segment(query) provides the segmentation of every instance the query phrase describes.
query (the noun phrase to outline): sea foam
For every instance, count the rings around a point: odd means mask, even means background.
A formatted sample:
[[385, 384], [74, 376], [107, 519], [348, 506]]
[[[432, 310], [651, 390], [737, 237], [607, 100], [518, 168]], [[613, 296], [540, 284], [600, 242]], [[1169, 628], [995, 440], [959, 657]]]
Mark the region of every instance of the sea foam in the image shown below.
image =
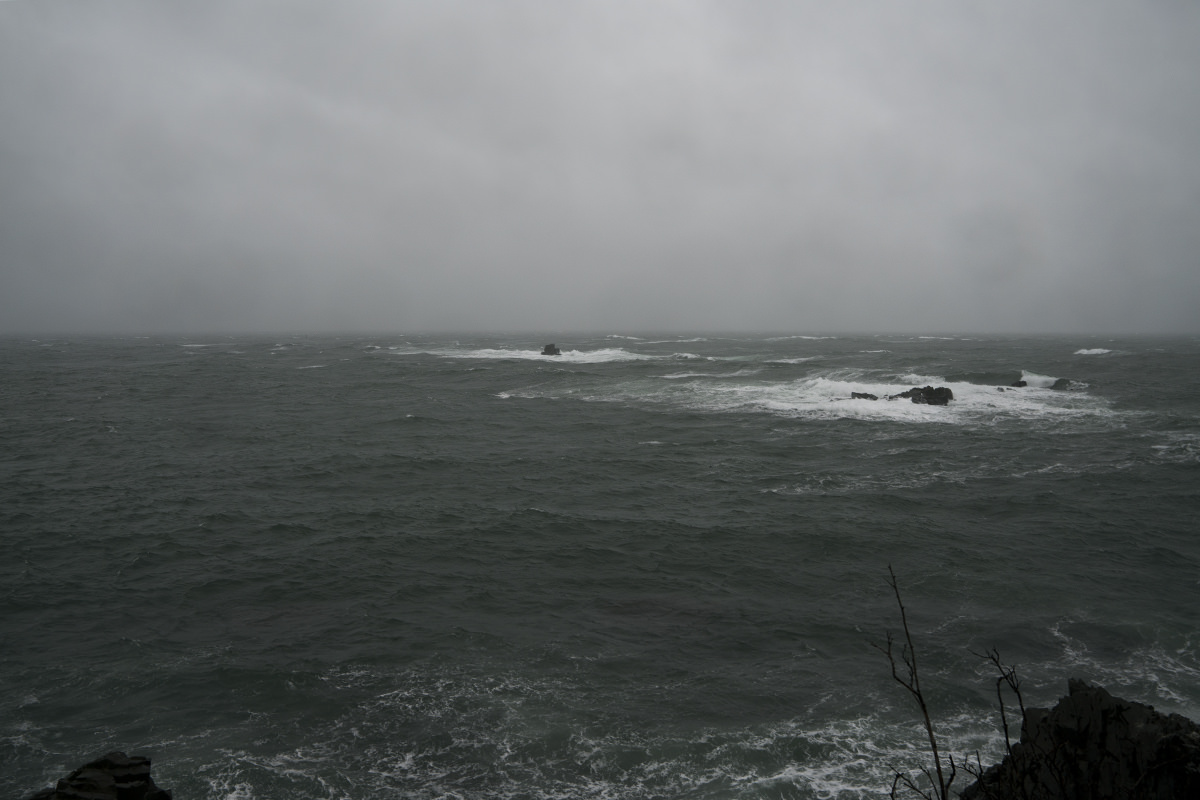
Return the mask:
[[[911, 374], [898, 375], [840, 368], [789, 381], [764, 381], [745, 371], [722, 375], [690, 371], [634, 380], [616, 380], [583, 389], [542, 385], [502, 392], [498, 396], [506, 398], [546, 397], [589, 402], [617, 402], [673, 406], [694, 411], [717, 413], [762, 413], [797, 419], [858, 419], [927, 424], [992, 425], [1005, 419], [1053, 422], [1074, 419], [1106, 420], [1114, 414], [1107, 402], [1083, 392], [1063, 392], [1039, 388], [1016, 389], [942, 380], [939, 376]], [[887, 397], [923, 385], [947, 386], [955, 396], [947, 407], [912, 403], [908, 398], [887, 401]], [[880, 400], [851, 399], [853, 392], [873, 394]], [[1044, 385], [1053, 385], [1058, 379], [1042, 375]]]

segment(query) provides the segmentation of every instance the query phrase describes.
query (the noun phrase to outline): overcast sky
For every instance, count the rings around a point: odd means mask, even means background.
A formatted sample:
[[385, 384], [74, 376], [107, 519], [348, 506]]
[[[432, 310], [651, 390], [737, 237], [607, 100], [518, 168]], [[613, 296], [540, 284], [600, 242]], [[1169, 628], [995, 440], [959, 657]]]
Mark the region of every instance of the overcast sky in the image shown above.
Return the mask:
[[1191, 0], [921, 1], [391, 0], [10, 0], [0, 3], [0, 333], [500, 330], [622, 332], [676, 330], [1200, 333], [1200, 4]]

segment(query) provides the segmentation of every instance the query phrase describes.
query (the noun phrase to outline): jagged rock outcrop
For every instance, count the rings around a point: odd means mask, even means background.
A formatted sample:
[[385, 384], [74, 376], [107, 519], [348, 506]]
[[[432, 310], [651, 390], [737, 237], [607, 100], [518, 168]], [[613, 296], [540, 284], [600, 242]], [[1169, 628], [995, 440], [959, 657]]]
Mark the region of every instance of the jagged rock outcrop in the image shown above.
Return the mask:
[[68, 776], [58, 781], [56, 786], [36, 793], [28, 800], [171, 800], [171, 793], [156, 786], [150, 774], [151, 759], [141, 756], [127, 756], [122, 752], [112, 752], [75, 770]]
[[1052, 709], [1027, 709], [1020, 740], [1001, 764], [992, 767], [960, 794], [963, 800], [1176, 800], [1200, 797], [1200, 726], [1183, 716], [1161, 714], [1150, 706], [1117, 698], [1102, 688], [1071, 679], [1068, 694]]
[[947, 405], [949, 401], [953, 399], [953, 392], [947, 387], [938, 387], [927, 386], [918, 388], [915, 387], [904, 392], [888, 396], [888, 401], [903, 398], [910, 398], [912, 403], [935, 405]]
[[545, 345], [541, 353], [543, 355], [561, 355], [561, 350], [555, 344], [551, 343]]
[[[886, 396], [886, 400], [894, 400], [903, 398], [908, 399], [917, 404], [946, 405], [953, 399], [952, 390], [947, 387], [938, 387], [927, 386], [919, 388], [915, 387], [900, 393]], [[875, 394], [851, 391], [851, 399], [862, 399], [875, 401], [879, 399]]]

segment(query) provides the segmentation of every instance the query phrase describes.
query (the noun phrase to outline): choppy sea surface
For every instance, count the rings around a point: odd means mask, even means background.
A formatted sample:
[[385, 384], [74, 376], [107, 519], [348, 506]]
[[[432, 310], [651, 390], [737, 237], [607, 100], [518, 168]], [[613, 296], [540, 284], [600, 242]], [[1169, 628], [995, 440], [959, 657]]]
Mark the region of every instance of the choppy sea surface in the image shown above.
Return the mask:
[[[561, 336], [559, 357], [540, 356], [541, 337], [395, 335], [344, 337], [77, 338], [0, 340], [0, 796], [25, 797], [84, 761], [116, 748], [153, 756], [157, 781], [183, 800], [333, 798], [875, 798], [887, 795], [892, 768], [916, 769], [926, 762], [916, 711], [873, 644], [901, 629], [886, 569], [899, 577], [935, 721], [946, 748], [993, 762], [1001, 749], [992, 670], [977, 654], [994, 647], [1023, 677], [1026, 703], [1053, 704], [1072, 676], [1097, 682], [1124, 697], [1200, 719], [1200, 340], [1122, 338]], [[927, 384], [950, 386], [955, 398], [947, 408], [849, 398], [852, 391], [884, 395]]]

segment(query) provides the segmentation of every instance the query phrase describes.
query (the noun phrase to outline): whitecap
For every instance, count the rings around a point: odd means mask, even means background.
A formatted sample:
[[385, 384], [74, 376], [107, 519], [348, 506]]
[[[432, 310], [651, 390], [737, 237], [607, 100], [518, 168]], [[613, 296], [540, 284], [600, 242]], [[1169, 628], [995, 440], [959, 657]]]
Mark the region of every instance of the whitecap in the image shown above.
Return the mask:
[[913, 373], [904, 373], [895, 375], [896, 380], [902, 383], [914, 386], [923, 386], [933, 384], [940, 384], [945, 382], [945, 378], [941, 376], [931, 375], [925, 375]]
[[1039, 374], [1026, 370], [1022, 370], [1021, 379], [1025, 381], [1028, 386], [1040, 388], [1051, 388], [1060, 380], [1057, 377]]
[[674, 380], [692, 378], [724, 379], [751, 376], [759, 373], [762, 370], [754, 369], [743, 369], [728, 373], [716, 373], [694, 372], [671, 373], [658, 376], [658, 377], [669, 380]]
[[1117, 693], [1124, 688], [1134, 688], [1133, 694], [1149, 693], [1159, 701], [1174, 706], [1173, 710], [1193, 718], [1200, 714], [1200, 708], [1195, 707], [1181, 687], [1195, 684], [1200, 677], [1200, 670], [1196, 666], [1194, 645], [1190, 642], [1176, 652], [1169, 652], [1160, 645], [1150, 645], [1134, 648], [1127, 652], [1122, 660], [1094, 655], [1086, 642], [1064, 629], [1084, 619], [1070, 616], [1059, 620], [1052, 625], [1049, 632], [1059, 642], [1060, 652], [1057, 658], [1048, 665], [1039, 665], [1052, 674], [1088, 674], [1093, 681]]
[[1098, 348], [1092, 348], [1090, 349], [1082, 349], [1075, 351], [1074, 355], [1099, 355], [1108, 354], [1112, 352], [1110, 349]]
[[[701, 374], [691, 371], [591, 387], [585, 390], [542, 384], [502, 393], [500, 397], [570, 399], [588, 402], [616, 402], [672, 405], [690, 410], [717, 413], [762, 413], [797, 419], [856, 419], [919, 424], [992, 425], [1008, 420], [1051, 422], [1066, 420], [1105, 420], [1115, 415], [1106, 401], [1081, 392], [1065, 392], [1034, 388], [1024, 390], [997, 391], [997, 387], [926, 379], [932, 376], [906, 375], [920, 380], [897, 381], [896, 377], [860, 370], [840, 369], [789, 381], [767, 382]], [[906, 398], [889, 401], [887, 397], [927, 383], [951, 388], [954, 398], [947, 407], [916, 404]], [[852, 392], [874, 394], [879, 400], [851, 399]]]
[[540, 349], [520, 350], [500, 348], [486, 348], [470, 350], [449, 349], [389, 348], [395, 355], [430, 355], [445, 358], [487, 360], [529, 360], [540, 361], [550, 365], [565, 363], [602, 363], [609, 362], [651, 360], [663, 357], [630, 352], [622, 348], [604, 348], [588, 351], [563, 349], [559, 355], [552, 356], [544, 355]]
[[1152, 448], [1155, 452], [1155, 456], [1162, 461], [1177, 463], [1200, 463], [1200, 434], [1177, 432], [1168, 432], [1166, 436], [1168, 440], [1166, 444], [1153, 445]]

